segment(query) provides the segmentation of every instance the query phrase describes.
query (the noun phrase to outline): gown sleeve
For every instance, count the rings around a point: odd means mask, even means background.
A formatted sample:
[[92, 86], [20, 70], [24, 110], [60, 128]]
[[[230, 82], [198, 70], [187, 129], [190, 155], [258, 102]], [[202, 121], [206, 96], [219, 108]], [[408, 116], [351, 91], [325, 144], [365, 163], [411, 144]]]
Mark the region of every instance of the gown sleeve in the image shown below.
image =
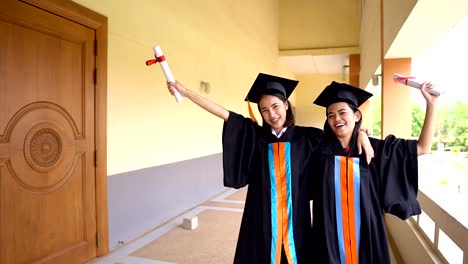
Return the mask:
[[224, 176], [223, 180], [226, 187], [239, 188], [246, 186], [249, 182], [249, 175], [253, 175], [251, 173], [254, 160], [255, 147], [261, 132], [260, 127], [250, 119], [233, 112], [230, 112], [228, 120], [224, 122], [222, 138], [223, 150], [223, 170]]
[[321, 194], [323, 187], [321, 181], [321, 177], [319, 177], [319, 172], [323, 170], [324, 159], [322, 158], [320, 146], [322, 142], [323, 138], [323, 131], [320, 129], [312, 127], [306, 127], [306, 133], [307, 143], [309, 144], [311, 153], [310, 157], [308, 161], [308, 168], [310, 180], [310, 188], [308, 188], [309, 194], [309, 199], [314, 200], [317, 196]]
[[380, 170], [381, 182], [380, 186], [381, 190], [381, 204], [385, 212], [392, 214], [404, 220], [413, 215], [420, 214], [421, 212], [420, 206], [416, 198], [418, 190], [418, 169], [417, 144], [417, 140], [411, 140], [399, 139], [392, 135], [388, 135], [386, 139], [380, 142], [379, 151], [379, 158], [378, 158]]

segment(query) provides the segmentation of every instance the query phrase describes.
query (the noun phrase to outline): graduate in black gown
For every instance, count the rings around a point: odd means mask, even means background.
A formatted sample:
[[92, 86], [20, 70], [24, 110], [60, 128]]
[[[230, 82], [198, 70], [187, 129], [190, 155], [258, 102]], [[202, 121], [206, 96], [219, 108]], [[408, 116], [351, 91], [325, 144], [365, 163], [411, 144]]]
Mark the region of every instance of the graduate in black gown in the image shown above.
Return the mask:
[[430, 152], [435, 123], [436, 97], [426, 91], [434, 86], [430, 83], [423, 83], [421, 90], [426, 102], [426, 114], [423, 127], [418, 140], [406, 140], [390, 135], [383, 140], [370, 138], [374, 153], [374, 158], [369, 165], [363, 161], [363, 157], [356, 152], [355, 145], [356, 131], [359, 131], [363, 116], [357, 107], [373, 95], [363, 90], [343, 83], [332, 82], [317, 98], [314, 103], [326, 108], [327, 119], [324, 129], [324, 138], [320, 146], [320, 154], [315, 162], [320, 166], [320, 181], [312, 185], [314, 191], [313, 226], [314, 244], [313, 263], [340, 263], [345, 264], [390, 263], [384, 219], [384, 213], [390, 213], [404, 220], [422, 212], [416, 197], [418, 190], [418, 155], [425, 154]]
[[[250, 118], [246, 118], [202, 97], [186, 88], [180, 82], [167, 84], [172, 94], [175, 89], [202, 108], [224, 120], [222, 140], [223, 146], [224, 185], [228, 187], [239, 188], [249, 185], [235, 254], [234, 263], [248, 264], [273, 263], [311, 263], [312, 232], [310, 215], [311, 181], [314, 176], [312, 169], [308, 168], [312, 155], [323, 135], [322, 130], [316, 128], [295, 126], [294, 114], [288, 98], [297, 85], [297, 81], [260, 73], [251, 88], [245, 100], [257, 104], [263, 120], [263, 126], [259, 125]], [[372, 150], [367, 143], [366, 151], [370, 160]], [[369, 143], [365, 132], [362, 141]]]

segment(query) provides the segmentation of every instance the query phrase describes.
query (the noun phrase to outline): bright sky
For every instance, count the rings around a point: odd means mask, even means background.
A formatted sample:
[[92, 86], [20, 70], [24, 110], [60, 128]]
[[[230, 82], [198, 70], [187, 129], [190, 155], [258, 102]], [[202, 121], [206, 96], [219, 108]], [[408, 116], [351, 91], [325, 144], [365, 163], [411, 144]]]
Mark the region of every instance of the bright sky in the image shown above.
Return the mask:
[[[468, 14], [464, 18], [449, 31], [437, 42], [432, 47], [416, 57], [412, 57], [412, 75], [417, 77], [418, 80], [425, 80], [434, 82], [437, 86], [437, 89], [445, 92], [438, 101], [443, 104], [452, 102], [455, 100], [460, 100], [468, 104]], [[419, 101], [422, 97], [418, 90], [414, 88], [413, 94], [415, 99]]]

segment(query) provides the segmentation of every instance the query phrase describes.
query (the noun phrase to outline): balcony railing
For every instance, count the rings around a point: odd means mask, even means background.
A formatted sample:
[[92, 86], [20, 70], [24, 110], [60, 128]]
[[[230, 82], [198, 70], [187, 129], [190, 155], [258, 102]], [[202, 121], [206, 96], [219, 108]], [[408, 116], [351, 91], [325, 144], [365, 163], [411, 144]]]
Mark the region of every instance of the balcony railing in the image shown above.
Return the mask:
[[[423, 192], [419, 191], [418, 199], [423, 210], [434, 223], [434, 230], [424, 230], [421, 224], [421, 217], [419, 214], [416, 218], [415, 223], [422, 233], [425, 233], [429, 243], [430, 242], [439, 255], [444, 257], [446, 261], [451, 263], [450, 259], [455, 256], [449, 256], [446, 254], [450, 254], [441, 249], [440, 245], [441, 231], [459, 248], [459, 250], [455, 248], [450, 252], [455, 252], [458, 263], [468, 264], [468, 229], [461, 223], [443, 209]], [[434, 237], [429, 237], [427, 233], [432, 233]], [[461, 250], [462, 257], [456, 254]], [[464, 262], [458, 262], [461, 257]]]

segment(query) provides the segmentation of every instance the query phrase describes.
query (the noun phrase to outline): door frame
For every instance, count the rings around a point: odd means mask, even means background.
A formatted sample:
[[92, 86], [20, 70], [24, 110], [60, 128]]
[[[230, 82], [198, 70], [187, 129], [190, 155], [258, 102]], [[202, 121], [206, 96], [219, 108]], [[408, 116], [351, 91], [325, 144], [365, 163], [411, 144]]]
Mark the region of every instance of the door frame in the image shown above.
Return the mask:
[[108, 18], [98, 13], [69, 0], [18, 0], [29, 4], [93, 29], [94, 29], [96, 38], [95, 57], [96, 74], [95, 89], [95, 151], [96, 197], [96, 226], [98, 235], [97, 238], [97, 256], [102, 256], [109, 253], [108, 213], [107, 178], [107, 48]]

